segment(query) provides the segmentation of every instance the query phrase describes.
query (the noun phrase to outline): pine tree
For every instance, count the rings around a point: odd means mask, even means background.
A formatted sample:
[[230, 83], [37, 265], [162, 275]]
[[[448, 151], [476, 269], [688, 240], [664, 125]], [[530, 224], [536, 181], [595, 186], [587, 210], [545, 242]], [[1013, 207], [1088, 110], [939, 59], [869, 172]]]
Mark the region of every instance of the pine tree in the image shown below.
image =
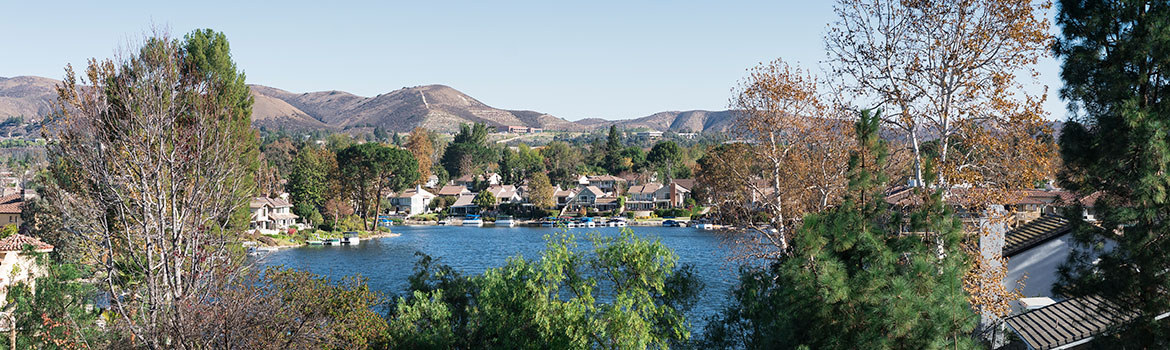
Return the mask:
[[1155, 317], [1170, 310], [1170, 227], [1170, 135], [1170, 105], [1164, 97], [1170, 97], [1170, 82], [1162, 75], [1170, 66], [1170, 36], [1165, 29], [1170, 22], [1170, 5], [1165, 2], [1112, 0], [1108, 1], [1062, 1], [1057, 18], [1063, 33], [1056, 47], [1056, 55], [1064, 59], [1062, 94], [1077, 114], [1064, 127], [1060, 143], [1065, 166], [1060, 179], [1063, 185], [1084, 195], [1096, 194], [1097, 225], [1085, 223], [1078, 210], [1070, 212], [1074, 230], [1074, 249], [1067, 264], [1061, 268], [1061, 279], [1053, 290], [1071, 297], [1097, 295], [1141, 313], [1138, 319], [1122, 327], [1110, 346], [1138, 348], [1170, 348], [1170, 320], [1156, 321]]
[[[864, 112], [856, 128], [859, 147], [849, 160], [849, 189], [843, 203], [837, 208], [807, 217], [793, 238], [793, 255], [764, 270], [745, 270], [739, 288], [734, 294], [736, 303], [708, 327], [708, 347], [763, 348], [853, 349], [860, 345], [881, 349], [970, 349], [978, 346], [968, 335], [979, 319], [967, 303], [960, 279], [968, 268], [959, 246], [961, 224], [942, 203], [940, 192], [922, 193], [928, 204], [906, 219], [889, 208], [882, 195], [888, 177], [881, 171], [888, 150], [878, 134], [879, 115]], [[944, 248], [941, 255], [936, 249], [940, 245]]]

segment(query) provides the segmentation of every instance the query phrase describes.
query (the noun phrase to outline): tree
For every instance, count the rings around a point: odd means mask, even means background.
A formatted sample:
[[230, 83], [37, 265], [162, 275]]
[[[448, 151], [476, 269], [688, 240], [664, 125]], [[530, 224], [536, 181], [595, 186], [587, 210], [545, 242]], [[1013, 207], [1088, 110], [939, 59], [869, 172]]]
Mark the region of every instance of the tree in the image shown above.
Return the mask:
[[485, 190], [482, 190], [474, 197], [472, 203], [479, 207], [482, 212], [487, 212], [492, 210], [495, 208], [497, 201], [496, 197], [489, 191]]
[[[252, 107], [254, 102], [243, 71], [239, 70], [231, 57], [230, 45], [225, 34], [209, 29], [199, 29], [187, 34], [181, 43], [181, 56], [190, 69], [211, 85], [214, 93], [208, 96], [213, 99], [212, 103], [223, 108], [229, 108], [229, 112], [222, 114], [224, 125], [228, 129], [232, 142], [239, 145], [239, 155], [227, 161], [239, 162], [248, 174], [259, 174], [260, 166], [258, 140], [255, 130], [251, 126]], [[231, 230], [240, 230], [248, 228], [250, 213], [245, 205], [232, 214]], [[242, 195], [252, 197], [257, 179], [245, 178], [237, 190], [243, 191]]]
[[409, 134], [406, 147], [411, 153], [417, 161], [418, 165], [419, 178], [418, 183], [425, 183], [432, 174], [431, 170], [432, 164], [432, 157], [434, 153], [434, 147], [431, 133], [427, 130], [421, 127], [417, 127]]
[[[865, 112], [855, 127], [860, 148], [851, 154], [849, 165], [849, 187], [840, 206], [807, 216], [793, 238], [793, 254], [788, 258], [772, 263], [769, 269], [744, 270], [732, 305], [709, 325], [706, 347], [743, 348], [761, 348], [853, 349], [859, 344], [882, 349], [974, 349], [980, 346], [967, 335], [979, 318], [967, 305], [961, 279], [967, 268], [966, 255], [960, 252], [961, 223], [941, 201], [941, 191], [919, 192], [929, 204], [906, 219], [885, 204], [884, 188], [888, 177], [882, 170], [887, 150], [878, 133], [879, 117]], [[937, 241], [942, 241], [945, 254], [941, 258], [935, 253]]]
[[[1036, 61], [1045, 54], [1051, 40], [1046, 31], [1049, 26], [1044, 13], [1052, 4], [1047, 1], [1017, 0], [923, 1], [870, 0], [839, 0], [835, 10], [838, 16], [825, 39], [832, 73], [839, 78], [843, 90], [875, 103], [885, 111], [885, 122], [902, 131], [914, 156], [913, 178], [920, 187], [924, 182], [923, 165], [928, 157], [935, 161], [936, 176], [943, 186], [968, 183], [983, 187], [1017, 188], [1030, 185], [1049, 174], [1055, 155], [1041, 106], [1046, 97], [1029, 94], [1016, 75], [1020, 73], [1035, 75]], [[923, 149], [924, 141], [938, 140], [935, 153]]]
[[[61, 105], [53, 138], [59, 141], [49, 147], [51, 162], [61, 164], [54, 189], [66, 230], [83, 235], [87, 261], [95, 265], [103, 294], [109, 295], [111, 315], [107, 327], [133, 340], [134, 346], [161, 348], [197, 342], [183, 336], [191, 330], [182, 306], [206, 303], [216, 298], [216, 285], [235, 276], [234, 257], [227, 245], [242, 212], [255, 188], [253, 177], [257, 155], [246, 112], [251, 102], [242, 74], [206, 68], [205, 62], [225, 62], [227, 40], [213, 40], [212, 50], [190, 50], [199, 44], [185, 44], [161, 34], [146, 39], [137, 52], [115, 60], [93, 61], [80, 81], [70, 67], [58, 92]], [[197, 53], [219, 52], [217, 48], [226, 50], [203, 61]], [[187, 39], [203, 36], [197, 32]]]
[[701, 286], [688, 266], [677, 267], [677, 256], [659, 242], [643, 240], [626, 228], [616, 237], [590, 237], [589, 250], [580, 249], [574, 237], [562, 235], [552, 236], [540, 258], [530, 260], [519, 257], [510, 258], [504, 266], [487, 270], [481, 275], [464, 278], [443, 266], [434, 267], [427, 256], [420, 262], [428, 267], [416, 270], [409, 297], [398, 299], [397, 306], [390, 316], [389, 341], [390, 348], [596, 348], [600, 349], [663, 348], [680, 345], [691, 337], [684, 314], [693, 303]]
[[681, 148], [674, 141], [663, 141], [654, 145], [646, 157], [647, 162], [659, 170], [662, 183], [669, 183], [674, 177], [677, 167], [681, 166], [683, 157]]
[[549, 173], [549, 178], [553, 183], [568, 186], [577, 182], [574, 177], [577, 166], [583, 162], [580, 153], [562, 141], [552, 141], [539, 151], [545, 162], [545, 168]]
[[1067, 216], [1072, 221], [1074, 245], [1054, 291], [1072, 297], [1099, 296], [1139, 315], [1132, 322], [1115, 327], [1112, 333], [1100, 337], [1111, 346], [1122, 348], [1170, 348], [1170, 322], [1154, 318], [1170, 310], [1170, 261], [1170, 201], [1165, 194], [1170, 182], [1166, 169], [1170, 168], [1170, 124], [1169, 84], [1161, 73], [1170, 63], [1165, 51], [1170, 38], [1163, 29], [1170, 16], [1170, 6], [1161, 2], [1101, 1], [1095, 2], [1061, 1], [1057, 20], [1063, 29], [1055, 53], [1064, 60], [1061, 74], [1065, 84], [1061, 91], [1075, 114], [1064, 127], [1060, 141], [1065, 167], [1060, 174], [1061, 184], [1081, 194], [1095, 196], [1096, 223], [1085, 222], [1078, 207], [1071, 210]]
[[[388, 134], [384, 128], [378, 126], [373, 129], [373, 136], [376, 142], [384, 142], [390, 140], [390, 138]], [[398, 137], [397, 131], [395, 132], [395, 141]]]
[[536, 207], [540, 209], [546, 209], [555, 206], [554, 189], [547, 175], [541, 172], [532, 174], [529, 183], [529, 201]]
[[[388, 191], [401, 191], [418, 180], [417, 162], [409, 151], [398, 148], [393, 148], [377, 143], [365, 143], [346, 148], [337, 154], [339, 169], [353, 199], [356, 204], [356, 212], [368, 222], [373, 216], [374, 220], [380, 212], [382, 195]], [[365, 229], [370, 229], [367, 223]]]
[[451, 177], [456, 178], [481, 171], [483, 167], [496, 162], [498, 154], [488, 147], [486, 138], [489, 130], [485, 124], [477, 123], [461, 125], [460, 133], [455, 135], [454, 139], [446, 149], [441, 161]]
[[733, 155], [749, 157], [744, 161], [730, 159], [726, 165], [707, 164], [706, 176], [708, 180], [719, 178], [732, 179], [726, 183], [745, 186], [740, 193], [732, 192], [726, 194], [749, 200], [745, 202], [721, 201], [724, 207], [716, 210], [728, 215], [724, 218], [745, 230], [731, 237], [742, 251], [739, 255], [745, 258], [778, 258], [790, 253], [789, 239], [806, 214], [818, 212], [836, 204], [846, 185], [846, 161], [853, 142], [847, 134], [846, 120], [852, 118], [837, 106], [827, 105], [819, 94], [816, 78], [779, 60], [750, 69], [749, 75], [737, 89], [733, 105], [737, 113], [733, 135], [747, 143], [743, 148], [729, 148]]
[[294, 205], [294, 213], [303, 218], [312, 217], [313, 212], [317, 211], [324, 207], [325, 201], [331, 198], [332, 187], [340, 186], [333, 175], [338, 173], [336, 155], [328, 149], [306, 145], [297, 153], [297, 157], [293, 162], [286, 188]]

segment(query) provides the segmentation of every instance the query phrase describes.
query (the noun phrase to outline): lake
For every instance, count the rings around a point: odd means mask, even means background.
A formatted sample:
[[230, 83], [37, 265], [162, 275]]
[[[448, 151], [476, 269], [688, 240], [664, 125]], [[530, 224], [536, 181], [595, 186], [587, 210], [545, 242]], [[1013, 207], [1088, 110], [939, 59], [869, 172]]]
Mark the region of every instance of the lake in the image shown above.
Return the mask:
[[[389, 296], [401, 295], [408, 285], [407, 280], [417, 259], [414, 252], [423, 252], [466, 274], [480, 274], [489, 268], [503, 266], [508, 257], [521, 255], [529, 259], [538, 258], [546, 243], [543, 237], [560, 229], [552, 228], [519, 227], [509, 228], [446, 226], [395, 226], [392, 231], [401, 236], [368, 239], [355, 246], [307, 246], [280, 250], [259, 258], [258, 263], [266, 266], [277, 265], [304, 270], [338, 279], [350, 275], [367, 276], [370, 287]], [[730, 300], [729, 293], [736, 281], [738, 266], [727, 261], [730, 251], [713, 232], [690, 228], [630, 227], [640, 237], [659, 240], [678, 255], [680, 264], [694, 264], [696, 272], [705, 285], [697, 305], [687, 314], [693, 329], [699, 330], [706, 324], [705, 318], [718, 312]], [[572, 228], [569, 232], [585, 243], [578, 248], [588, 248], [586, 234], [594, 232], [607, 236], [617, 235], [620, 228]]]

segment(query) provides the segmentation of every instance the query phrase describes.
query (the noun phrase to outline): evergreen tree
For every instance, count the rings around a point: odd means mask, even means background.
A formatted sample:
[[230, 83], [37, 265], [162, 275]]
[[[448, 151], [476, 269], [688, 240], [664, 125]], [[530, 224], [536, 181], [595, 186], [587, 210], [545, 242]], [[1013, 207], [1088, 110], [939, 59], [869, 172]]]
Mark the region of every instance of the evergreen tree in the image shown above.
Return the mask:
[[849, 161], [849, 193], [840, 207], [807, 217], [793, 238], [793, 255], [772, 265], [769, 270], [748, 270], [743, 273], [740, 286], [734, 293], [735, 303], [708, 326], [707, 347], [778, 349], [802, 348], [817, 349], [851, 349], [861, 346], [878, 349], [972, 349], [978, 346], [968, 335], [979, 319], [967, 303], [961, 280], [967, 268], [959, 243], [961, 232], [960, 222], [942, 202], [940, 192], [922, 193], [927, 204], [906, 221], [885, 204], [883, 192], [888, 177], [882, 171], [888, 149], [878, 135], [879, 116], [863, 112], [856, 129], [860, 146]]
[[[210, 29], [199, 29], [184, 36], [182, 53], [184, 58], [198, 74], [204, 75], [214, 87], [216, 104], [229, 107], [231, 112], [227, 114], [228, 123], [234, 143], [240, 144], [243, 151], [236, 160], [251, 174], [259, 174], [260, 165], [258, 136], [251, 126], [252, 107], [254, 102], [247, 84], [245, 74], [238, 69], [231, 57], [229, 42], [224, 34]], [[230, 228], [240, 230], [247, 228], [250, 215], [248, 207], [244, 205], [232, 215]], [[245, 199], [256, 195], [258, 179], [249, 177], [238, 179], [243, 182], [238, 194]]]
[[460, 133], [455, 135], [454, 139], [444, 152], [441, 162], [444, 167], [452, 178], [457, 178], [472, 173], [486, 165], [496, 162], [498, 154], [488, 147], [487, 142], [488, 129], [485, 124], [477, 123], [461, 125]]
[[1137, 319], [1116, 329], [1120, 334], [1109, 340], [1110, 346], [1133, 348], [1170, 348], [1170, 320], [1156, 321], [1155, 317], [1170, 310], [1170, 227], [1170, 135], [1170, 91], [1170, 80], [1165, 79], [1163, 71], [1170, 68], [1170, 34], [1165, 29], [1170, 22], [1170, 4], [1162, 1], [1067, 1], [1061, 1], [1057, 19], [1063, 30], [1055, 51], [1064, 60], [1062, 75], [1065, 85], [1060, 91], [1076, 114], [1064, 127], [1060, 143], [1065, 166], [1060, 178], [1062, 185], [1083, 195], [1096, 194], [1096, 224], [1085, 223], [1078, 208], [1067, 215], [1073, 222], [1075, 246], [1054, 290], [1071, 297], [1097, 295], [1141, 314]]
[[293, 209], [295, 214], [307, 220], [312, 217], [313, 213], [324, 207], [324, 203], [328, 198], [328, 193], [334, 180], [331, 176], [336, 166], [335, 156], [329, 150], [306, 145], [299, 151], [291, 169], [287, 185], [287, 190], [294, 205]]

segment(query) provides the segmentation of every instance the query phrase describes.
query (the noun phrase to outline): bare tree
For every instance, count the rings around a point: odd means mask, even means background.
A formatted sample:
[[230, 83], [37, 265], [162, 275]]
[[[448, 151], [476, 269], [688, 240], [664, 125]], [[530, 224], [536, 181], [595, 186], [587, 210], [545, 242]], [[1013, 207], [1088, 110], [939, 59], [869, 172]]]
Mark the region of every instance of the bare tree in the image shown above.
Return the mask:
[[209, 74], [195, 74], [193, 67], [184, 59], [180, 42], [162, 34], [145, 39], [137, 53], [120, 55], [113, 60], [91, 60], [85, 76], [79, 79], [69, 66], [63, 85], [58, 87], [61, 109], [51, 133], [56, 141], [50, 149], [53, 159], [63, 165], [58, 197], [67, 229], [81, 234], [92, 256], [86, 257], [100, 268], [101, 283], [117, 319], [112, 326], [129, 334], [134, 344], [152, 348], [192, 348], [203, 342], [189, 330], [193, 315], [182, 310], [192, 305], [202, 305], [215, 298], [219, 286], [237, 276], [239, 262], [228, 247], [233, 233], [228, 231], [230, 216], [248, 202], [244, 193], [254, 192], [246, 180], [252, 176], [239, 161], [247, 146], [232, 136], [232, 107], [217, 102], [217, 85]]

